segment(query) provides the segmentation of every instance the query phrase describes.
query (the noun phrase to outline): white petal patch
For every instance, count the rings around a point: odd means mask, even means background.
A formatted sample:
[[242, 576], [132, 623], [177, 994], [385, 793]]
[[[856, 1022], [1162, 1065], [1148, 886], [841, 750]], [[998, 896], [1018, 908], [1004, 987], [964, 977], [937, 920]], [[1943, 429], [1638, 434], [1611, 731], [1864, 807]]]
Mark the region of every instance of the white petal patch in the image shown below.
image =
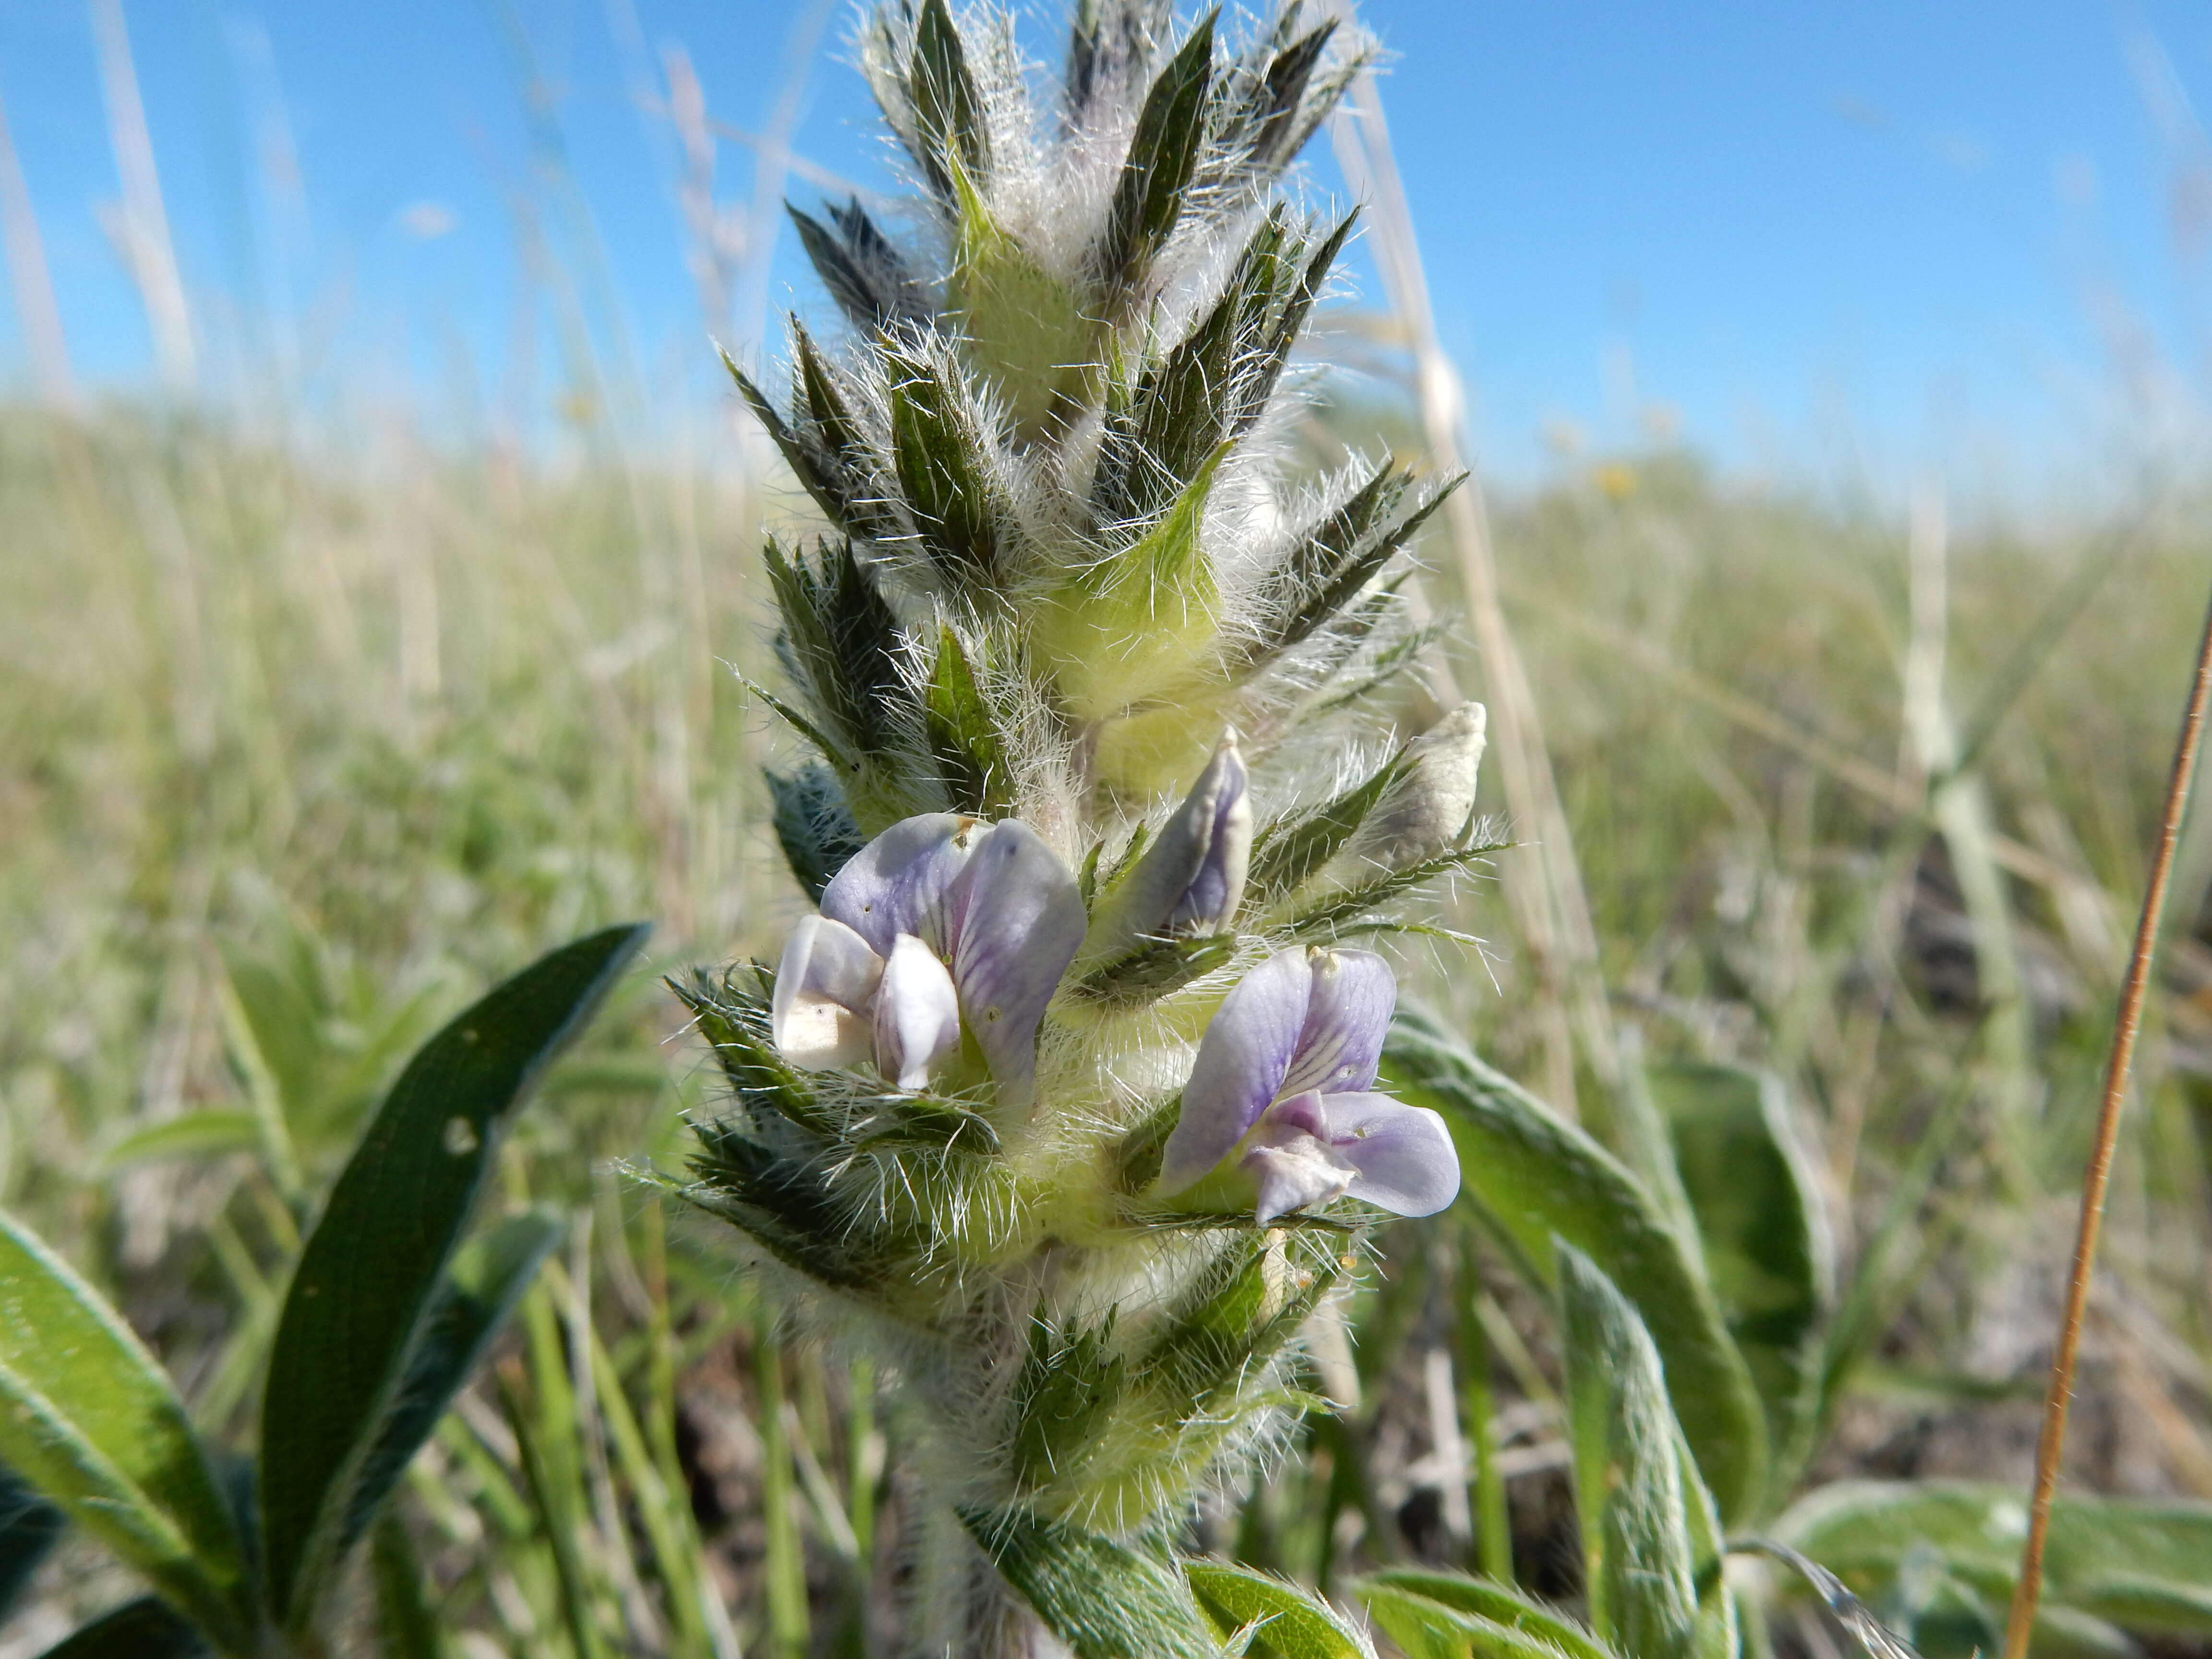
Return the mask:
[[771, 1011], [771, 1030], [775, 1046], [787, 1061], [803, 1070], [816, 1071], [853, 1066], [872, 1058], [875, 1046], [869, 1014], [884, 963], [859, 934], [839, 922], [818, 915], [805, 918], [793, 933], [780, 961]]
[[887, 1079], [902, 1090], [914, 1091], [926, 1088], [934, 1066], [957, 1048], [960, 1039], [958, 999], [949, 971], [922, 940], [911, 934], [899, 934], [883, 971], [875, 1006], [873, 1040], [876, 1063]]

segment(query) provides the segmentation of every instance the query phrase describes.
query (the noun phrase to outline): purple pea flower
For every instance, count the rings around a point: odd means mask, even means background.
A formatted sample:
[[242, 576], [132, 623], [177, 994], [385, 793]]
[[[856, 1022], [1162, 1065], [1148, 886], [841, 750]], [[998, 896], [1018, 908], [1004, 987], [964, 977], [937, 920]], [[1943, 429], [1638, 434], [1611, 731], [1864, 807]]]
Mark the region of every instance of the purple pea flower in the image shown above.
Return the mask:
[[1279, 952], [1248, 974], [1223, 1002], [1203, 1036], [1176, 1126], [1165, 1146], [1156, 1193], [1169, 1199], [1205, 1186], [1204, 1198], [1253, 1201], [1257, 1225], [1345, 1194], [1404, 1216], [1423, 1216], [1442, 1210], [1457, 1194], [1460, 1178], [1454, 1144], [1440, 1115], [1370, 1091], [1395, 1004], [1395, 983], [1387, 963], [1371, 952], [1316, 949]]
[[804, 1070], [829, 1070], [870, 1061], [898, 1089], [918, 1091], [960, 1049], [963, 1025], [1005, 1097], [1025, 1098], [1034, 1077], [1036, 1035], [1045, 1008], [1085, 931], [1085, 911], [1073, 878], [1030, 826], [1012, 819], [986, 825], [958, 814], [927, 814], [896, 823], [855, 854], [824, 889], [820, 915], [805, 918], [793, 932], [779, 965], [771, 1011], [774, 1040], [787, 1060]]

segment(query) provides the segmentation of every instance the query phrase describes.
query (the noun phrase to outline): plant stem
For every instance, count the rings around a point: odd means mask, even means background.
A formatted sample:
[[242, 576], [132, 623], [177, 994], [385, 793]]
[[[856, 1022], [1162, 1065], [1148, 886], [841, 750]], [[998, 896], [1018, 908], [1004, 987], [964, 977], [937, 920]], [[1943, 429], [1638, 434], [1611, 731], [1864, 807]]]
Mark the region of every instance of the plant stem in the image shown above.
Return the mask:
[[2069, 1290], [2039, 1440], [2028, 1532], [2007, 1626], [2004, 1659], [2025, 1659], [2041, 1590], [2044, 1554], [2110, 1171], [2160, 921], [2212, 686], [2212, 611], [2209, 611], [2197, 658], [2195, 678], [2184, 715], [2169, 777], [2161, 826], [2122, 994], [2107, 1066], [2096, 1135], [2085, 1178]]

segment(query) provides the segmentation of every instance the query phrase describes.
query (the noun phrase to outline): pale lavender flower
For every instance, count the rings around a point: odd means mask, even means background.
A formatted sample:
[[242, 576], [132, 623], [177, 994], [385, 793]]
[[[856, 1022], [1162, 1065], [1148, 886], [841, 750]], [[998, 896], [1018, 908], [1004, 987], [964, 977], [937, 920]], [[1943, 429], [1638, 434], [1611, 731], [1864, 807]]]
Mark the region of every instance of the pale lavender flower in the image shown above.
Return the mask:
[[1074, 878], [1030, 828], [1014, 819], [986, 825], [957, 814], [927, 814], [896, 823], [852, 858], [823, 890], [820, 915], [805, 919], [789, 939], [778, 969], [771, 1012], [775, 1042], [791, 1064], [813, 1072], [870, 1062], [900, 1090], [919, 1091], [959, 1052], [963, 1025], [1003, 1094], [1024, 1099], [1034, 1073], [1036, 1035], [1044, 1011], [1085, 929], [1085, 913]]
[[1280, 952], [1251, 971], [1226, 997], [1205, 1032], [1182, 1100], [1181, 1117], [1164, 1149], [1156, 1192], [1169, 1199], [1203, 1187], [1205, 1196], [1253, 1202], [1258, 1224], [1345, 1194], [1404, 1216], [1429, 1215], [1448, 1206], [1458, 1191], [1459, 1172], [1453, 1142], [1440, 1115], [1370, 1091], [1396, 998], [1394, 977], [1383, 959], [1368, 951], [1312, 950]]

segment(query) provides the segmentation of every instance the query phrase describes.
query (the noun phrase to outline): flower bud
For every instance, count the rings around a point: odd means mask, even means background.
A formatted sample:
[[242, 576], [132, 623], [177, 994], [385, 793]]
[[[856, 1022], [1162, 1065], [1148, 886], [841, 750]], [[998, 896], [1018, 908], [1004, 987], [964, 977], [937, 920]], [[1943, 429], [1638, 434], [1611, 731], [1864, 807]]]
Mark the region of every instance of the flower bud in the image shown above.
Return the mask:
[[1466, 701], [1446, 714], [1407, 748], [1408, 776], [1383, 799], [1361, 828], [1349, 851], [1352, 858], [1364, 864], [1397, 870], [1462, 844], [1474, 816], [1479, 766], [1486, 746], [1486, 715], [1483, 704]]
[[1148, 939], [1186, 937], [1230, 928], [1242, 900], [1251, 848], [1252, 819], [1246, 770], [1233, 729], [1224, 733], [1204, 771], [1134, 868], [1101, 905], [1085, 955], [1108, 958]]

